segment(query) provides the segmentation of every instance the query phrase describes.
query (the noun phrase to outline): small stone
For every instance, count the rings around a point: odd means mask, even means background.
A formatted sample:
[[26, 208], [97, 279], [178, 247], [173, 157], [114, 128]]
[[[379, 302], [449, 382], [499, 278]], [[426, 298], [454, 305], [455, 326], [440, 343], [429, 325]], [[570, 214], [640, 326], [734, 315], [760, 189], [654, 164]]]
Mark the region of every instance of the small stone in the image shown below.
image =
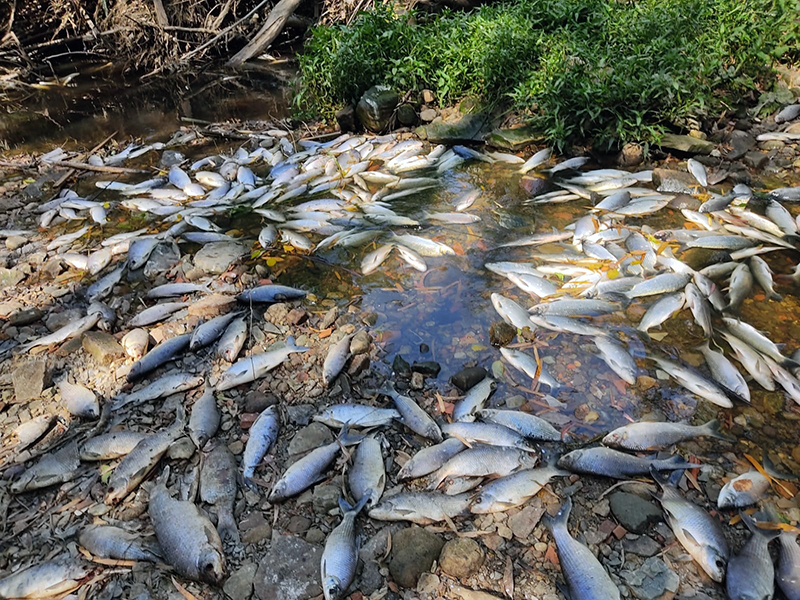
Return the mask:
[[300, 404], [296, 405], [293, 405], [286, 407], [287, 417], [290, 423], [296, 426], [305, 426], [309, 424], [312, 418], [317, 411], [316, 406], [309, 404]]
[[540, 129], [530, 125], [525, 125], [518, 127], [495, 129], [486, 136], [486, 143], [499, 148], [515, 152], [527, 146], [533, 145], [543, 141], [544, 137]]
[[511, 409], [516, 409], [520, 408], [525, 405], [527, 401], [525, 397], [520, 395], [514, 395], [509, 397], [505, 399], [506, 406]]
[[234, 262], [247, 253], [246, 248], [237, 242], [213, 242], [202, 246], [202, 248], [194, 255], [194, 265], [206, 273], [217, 275], [225, 273]]
[[5, 287], [14, 286], [21, 282], [25, 278], [25, 274], [19, 270], [15, 269], [0, 268], [0, 289]]
[[341, 495], [341, 486], [330, 484], [319, 485], [314, 488], [313, 495], [313, 508], [315, 513], [320, 516], [327, 516], [331, 510], [335, 509], [338, 505], [339, 499]]
[[396, 108], [396, 115], [398, 123], [407, 127], [414, 126], [417, 122], [417, 112], [411, 104], [405, 103]]
[[23, 246], [27, 241], [25, 237], [13, 235], [6, 238], [5, 243], [6, 248], [10, 251], [13, 251]]
[[746, 154], [744, 158], [744, 162], [750, 167], [756, 170], [760, 170], [766, 165], [769, 160], [769, 156], [760, 152], [756, 151], [751, 151]]
[[362, 354], [354, 357], [351, 361], [350, 367], [348, 369], [348, 374], [352, 377], [356, 377], [368, 369], [370, 365], [370, 357], [366, 354]]
[[300, 324], [307, 320], [308, 314], [304, 309], [300, 308], [295, 308], [290, 310], [286, 317], [286, 322], [290, 325], [295, 326]]
[[677, 591], [681, 581], [680, 577], [664, 563], [663, 559], [652, 557], [647, 559], [643, 565], [634, 571], [624, 571], [620, 574], [635, 597], [641, 600], [671, 600]]
[[83, 347], [100, 365], [107, 365], [124, 356], [124, 350], [117, 340], [111, 335], [105, 332], [89, 331], [84, 334], [82, 340]]
[[232, 454], [237, 455], [235, 456], [241, 455], [244, 449], [244, 443], [240, 440], [236, 440], [227, 445]]
[[15, 402], [20, 403], [40, 398], [45, 386], [46, 364], [44, 360], [31, 359], [19, 366], [12, 374], [12, 379], [15, 395]]
[[476, 366], [463, 369], [451, 377], [450, 382], [463, 392], [465, 392], [470, 389], [485, 378], [487, 375], [487, 371], [482, 367]]
[[343, 133], [356, 131], [357, 127], [355, 109], [353, 106], [349, 104], [336, 112], [335, 117], [340, 129]]
[[626, 143], [623, 147], [617, 160], [617, 161], [620, 166], [625, 166], [629, 167], [638, 165], [642, 163], [644, 159], [644, 153], [643, 148], [640, 144], [634, 143]]
[[287, 530], [293, 533], [299, 534], [304, 533], [308, 530], [311, 525], [311, 520], [308, 518], [300, 515], [296, 515], [291, 518], [287, 526]]
[[392, 368], [396, 375], [403, 377], [408, 377], [411, 372], [411, 368], [409, 363], [399, 354], [395, 356], [392, 364]]
[[333, 442], [333, 436], [329, 428], [321, 423], [313, 422], [297, 432], [291, 440], [288, 447], [288, 452], [290, 456], [296, 456], [307, 452], [325, 444]]
[[247, 600], [251, 597], [253, 586], [253, 582], [257, 569], [257, 565], [251, 562], [246, 562], [238, 569], [230, 575], [223, 585], [223, 590], [227, 598], [234, 600]]
[[395, 581], [402, 586], [411, 589], [415, 588], [420, 575], [430, 569], [434, 561], [438, 559], [444, 543], [441, 537], [417, 526], [413, 526], [396, 533], [393, 537], [392, 549], [389, 565], [390, 574]]
[[363, 354], [369, 351], [372, 341], [371, 336], [364, 329], [355, 334], [351, 340], [350, 347], [350, 353], [355, 356], [358, 355]]
[[411, 389], [416, 390], [422, 390], [424, 387], [424, 376], [419, 372], [413, 372], [409, 385]]
[[491, 345], [498, 347], [505, 346], [511, 343], [516, 335], [516, 330], [504, 321], [495, 321], [490, 327], [489, 333]]
[[413, 372], [417, 372], [429, 377], [437, 377], [441, 370], [441, 366], [438, 362], [432, 361], [415, 361], [411, 368]]
[[318, 528], [312, 528], [307, 531], [305, 536], [305, 540], [310, 543], [319, 544], [323, 542], [326, 538], [325, 533]]
[[634, 494], [626, 492], [616, 492], [609, 497], [610, 508], [614, 516], [621, 525], [629, 531], [641, 534], [646, 532], [649, 526], [662, 520], [662, 513], [654, 504]]
[[260, 413], [270, 406], [278, 403], [278, 398], [272, 394], [266, 394], [257, 390], [252, 390], [245, 395], [244, 413]]
[[218, 315], [225, 311], [228, 306], [235, 301], [235, 297], [230, 295], [218, 294], [210, 294], [195, 302], [193, 301], [188, 308], [188, 315], [206, 318], [210, 318]]
[[689, 131], [688, 136], [697, 139], [702, 140], [706, 140], [708, 136], [703, 132], [697, 129], [693, 129]]
[[653, 184], [659, 192], [684, 194], [691, 195], [699, 188], [699, 184], [689, 172], [671, 169], [655, 168], [652, 177]]
[[318, 545], [310, 544], [298, 536], [273, 534], [272, 541], [266, 554], [261, 558], [254, 582], [255, 596], [261, 600], [305, 600], [322, 594], [319, 579], [319, 567], [323, 549]]
[[438, 115], [437, 110], [430, 108], [425, 108], [420, 113], [420, 118], [422, 122], [428, 123], [433, 121]]
[[484, 559], [484, 554], [479, 544], [472, 539], [468, 538], [456, 538], [449, 541], [443, 546], [439, 561], [442, 571], [449, 575], [458, 579], [466, 579], [470, 577], [478, 571], [483, 563]]
[[536, 506], [528, 505], [517, 513], [509, 517], [507, 522], [515, 537], [522, 540], [526, 539], [531, 534], [538, 524], [545, 511], [543, 506]]
[[334, 306], [326, 313], [322, 320], [320, 324], [320, 329], [326, 329], [333, 325], [337, 318], [339, 314], [338, 307]]
[[731, 134], [729, 142], [731, 146], [731, 150], [726, 154], [725, 158], [728, 160], [738, 160], [745, 156], [745, 154], [754, 148], [756, 142], [752, 135], [744, 131], [735, 130]]
[[429, 89], [422, 89], [422, 99], [425, 104], [431, 104], [435, 99], [435, 95], [433, 91]]
[[419, 350], [420, 354], [426, 354], [430, 351], [430, 347], [426, 344], [422, 342], [419, 346]]
[[166, 455], [173, 460], [185, 460], [191, 458], [195, 451], [195, 446], [191, 439], [187, 436], [184, 436], [170, 445]]
[[440, 584], [440, 580], [438, 576], [432, 573], [426, 573], [421, 574], [418, 581], [416, 589], [417, 593], [424, 595], [434, 595], [437, 591]]
[[655, 555], [661, 551], [661, 545], [650, 537], [645, 535], [639, 536], [629, 535], [622, 540], [622, 545], [626, 552], [645, 557], [650, 557]]

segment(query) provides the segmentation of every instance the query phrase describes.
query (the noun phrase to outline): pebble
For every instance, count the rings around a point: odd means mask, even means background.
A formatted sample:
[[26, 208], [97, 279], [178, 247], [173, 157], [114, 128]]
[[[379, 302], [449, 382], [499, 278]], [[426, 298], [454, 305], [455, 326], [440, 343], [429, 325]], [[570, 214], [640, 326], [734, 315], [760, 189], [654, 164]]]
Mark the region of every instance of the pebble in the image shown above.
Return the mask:
[[473, 367], [467, 367], [455, 374], [450, 379], [451, 383], [464, 392], [468, 390], [481, 381], [487, 376], [487, 372], [485, 368], [477, 366]]
[[232, 600], [248, 600], [251, 596], [253, 588], [253, 583], [257, 569], [257, 564], [250, 562], [245, 562], [240, 568], [235, 571], [228, 577], [223, 586], [223, 590], [226, 596]]
[[318, 528], [314, 527], [309, 529], [306, 533], [305, 540], [310, 543], [317, 544], [321, 544], [327, 538], [324, 532]]
[[252, 390], [245, 395], [244, 412], [249, 413], [260, 413], [270, 406], [278, 403], [278, 398], [272, 394], [266, 394], [257, 390]]
[[680, 577], [666, 565], [662, 559], [656, 557], [652, 557], [647, 559], [642, 566], [634, 571], [625, 571], [621, 574], [634, 596], [642, 600], [670, 600], [677, 591], [681, 582]]
[[627, 530], [640, 534], [646, 532], [649, 526], [662, 520], [662, 513], [656, 505], [634, 494], [619, 491], [612, 494], [609, 498], [610, 509], [617, 521]]
[[639, 536], [632, 534], [627, 534], [622, 541], [622, 545], [626, 552], [645, 557], [650, 557], [655, 555], [661, 551], [661, 547], [659, 543], [654, 540], [650, 537], [645, 535]]
[[[538, 524], [545, 511], [540, 499], [534, 499], [531, 503], [515, 514], [509, 517], [507, 523], [515, 537], [524, 541], [531, 534]], [[532, 503], [538, 501], [538, 506]]]
[[247, 252], [245, 247], [236, 242], [215, 242], [203, 245], [194, 257], [194, 266], [206, 273], [218, 275], [226, 272], [233, 263]]
[[417, 593], [424, 595], [434, 595], [438, 589], [440, 584], [440, 579], [436, 574], [430, 573], [423, 573], [419, 578], [416, 589]]
[[254, 595], [261, 600], [306, 600], [321, 594], [319, 574], [322, 546], [311, 544], [299, 537], [291, 535], [284, 535], [273, 532], [272, 541], [267, 552], [261, 559], [254, 580]]
[[339, 498], [341, 494], [341, 485], [327, 484], [315, 486], [313, 493], [313, 508], [315, 513], [320, 516], [327, 516], [331, 510], [335, 509], [338, 505]]
[[185, 436], [172, 443], [167, 451], [167, 456], [173, 460], [185, 460], [192, 457], [196, 448], [192, 440], [187, 436]]
[[124, 356], [124, 350], [117, 340], [111, 335], [107, 333], [96, 331], [89, 331], [84, 334], [82, 338], [82, 344], [84, 349], [101, 365], [107, 365]]
[[413, 372], [410, 383], [410, 388], [414, 390], [422, 390], [424, 387], [424, 377], [422, 373], [418, 372]]
[[350, 347], [350, 353], [355, 356], [363, 354], [368, 352], [372, 343], [372, 339], [368, 332], [363, 329], [355, 334], [351, 340]]
[[348, 369], [348, 374], [352, 377], [356, 377], [369, 369], [370, 364], [370, 360], [369, 355], [365, 354], [361, 354], [354, 357], [351, 361], [350, 367]]
[[308, 313], [303, 309], [298, 307], [290, 310], [286, 317], [286, 322], [290, 325], [296, 326], [304, 322], [308, 319]]
[[329, 428], [320, 423], [313, 422], [297, 432], [288, 445], [288, 452], [290, 456], [296, 456], [307, 452], [324, 444], [332, 442], [334, 438]]
[[20, 403], [36, 399], [40, 397], [45, 386], [46, 364], [44, 360], [35, 359], [31, 359], [19, 366], [12, 374], [12, 379], [15, 395], [15, 402]]
[[438, 559], [444, 543], [440, 536], [417, 526], [412, 526], [397, 533], [393, 536], [389, 570], [393, 579], [402, 586], [408, 588], [415, 588], [418, 579], [423, 572], [429, 571], [433, 563]]
[[6, 248], [10, 251], [16, 250], [24, 245], [27, 241], [25, 237], [13, 235], [6, 238], [5, 243]]
[[444, 544], [440, 555], [439, 562], [442, 571], [451, 576], [458, 579], [466, 579], [470, 577], [478, 571], [482, 565], [484, 560], [484, 554], [479, 544], [471, 538], [456, 538]]

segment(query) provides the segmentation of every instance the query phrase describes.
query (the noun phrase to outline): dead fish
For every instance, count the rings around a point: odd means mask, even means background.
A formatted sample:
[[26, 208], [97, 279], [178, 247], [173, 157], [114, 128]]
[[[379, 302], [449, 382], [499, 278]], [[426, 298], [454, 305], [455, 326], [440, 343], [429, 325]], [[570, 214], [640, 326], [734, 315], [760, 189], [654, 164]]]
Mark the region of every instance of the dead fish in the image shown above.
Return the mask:
[[253, 477], [256, 469], [277, 438], [280, 424], [276, 404], [268, 407], [258, 416], [249, 429], [249, 435], [242, 459], [243, 479], [244, 484], [253, 489], [255, 488]]
[[726, 311], [738, 311], [745, 299], [750, 296], [752, 289], [753, 277], [751, 272], [746, 263], [740, 263], [734, 270], [730, 280], [729, 301]]
[[448, 438], [441, 443], [421, 449], [410, 459], [406, 462], [397, 474], [397, 480], [422, 477], [437, 470], [448, 460], [458, 453], [467, 448], [461, 441], [455, 438]]
[[358, 548], [356, 543], [355, 520], [358, 514], [363, 508], [370, 496], [366, 495], [354, 506], [350, 506], [341, 496], [338, 502], [343, 515], [341, 523], [331, 531], [326, 541], [321, 560], [321, 581], [325, 600], [339, 600], [347, 591], [355, 576], [358, 563]]
[[247, 323], [245, 317], [241, 316], [231, 322], [226, 329], [219, 340], [216, 351], [216, 356], [226, 361], [231, 363], [236, 360], [243, 347], [246, 340], [247, 332]]
[[[144, 479], [147, 475], [156, 465], [172, 444], [182, 435], [185, 424], [185, 411], [179, 404], [175, 420], [170, 426], [142, 439], [120, 462], [110, 476], [104, 503], [114, 505], [121, 503]], [[151, 507], [153, 499], [151, 494]]]
[[765, 292], [768, 298], [772, 300], [779, 301], [783, 300], [782, 296], [774, 290], [773, 274], [768, 264], [760, 256], [752, 256], [749, 261], [751, 271], [756, 281], [762, 288]]
[[705, 343], [697, 348], [703, 355], [715, 381], [734, 394], [743, 402], [749, 403], [751, 398], [748, 384], [738, 370], [722, 353], [714, 351], [710, 347], [710, 342], [706, 341]]
[[788, 600], [796, 600], [800, 599], [800, 548], [797, 543], [797, 534], [786, 531], [782, 531], [779, 537], [781, 548], [777, 571], [776, 570], [775, 577], [779, 587]]
[[707, 174], [704, 165], [698, 161], [694, 159], [689, 159], [687, 162], [687, 168], [688, 170], [701, 186], [706, 187], [708, 186]]
[[129, 327], [136, 328], [160, 322], [164, 320], [176, 312], [190, 305], [186, 302], [168, 302], [155, 305], [140, 312], [128, 322]]
[[78, 537], [78, 543], [96, 557], [123, 560], [140, 560], [152, 562], [161, 562], [160, 551], [156, 543], [143, 543], [140, 537], [121, 528], [109, 525], [90, 525], [81, 531]]
[[481, 446], [477, 445], [455, 455], [431, 476], [430, 490], [438, 488], [445, 479], [452, 477], [463, 477], [492, 476], [501, 477], [523, 468], [531, 468], [535, 466], [539, 455], [515, 448], [492, 446]]
[[0, 597], [10, 599], [32, 599], [60, 597], [78, 588], [84, 580], [90, 573], [88, 566], [74, 558], [67, 556], [63, 556], [19, 571], [0, 580]]
[[240, 539], [233, 511], [237, 492], [236, 475], [237, 470], [236, 459], [225, 444], [218, 444], [210, 453], [203, 458], [199, 484], [199, 491], [201, 500], [215, 507], [217, 514], [217, 530], [222, 539], [229, 538], [238, 546]]
[[637, 378], [637, 365], [626, 348], [619, 343], [606, 336], [601, 336], [593, 340], [603, 360], [618, 376], [630, 385], [635, 385]]
[[98, 399], [93, 392], [83, 386], [69, 383], [65, 378], [58, 383], [61, 400], [68, 412], [74, 416], [92, 418], [98, 418], [100, 414], [100, 407]]
[[601, 564], [589, 548], [579, 542], [571, 536], [568, 530], [568, 521], [572, 506], [572, 498], [567, 498], [558, 513], [553, 518], [546, 514], [544, 521], [555, 541], [562, 571], [568, 586], [571, 598], [575, 600], [588, 600], [597, 599], [620, 600], [619, 590]]
[[720, 509], [735, 508], [742, 508], [757, 503], [770, 488], [770, 480], [755, 469], [750, 471], [732, 479], [724, 485], [719, 494], [717, 504]]
[[192, 351], [208, 346], [221, 337], [227, 327], [239, 313], [229, 313], [215, 317], [196, 327], [193, 331], [189, 346]]
[[436, 422], [410, 397], [399, 393], [394, 387], [392, 383], [387, 381], [380, 393], [387, 395], [392, 399], [397, 410], [401, 417], [403, 423], [414, 432], [437, 442], [442, 442], [442, 433], [440, 428]]
[[535, 358], [522, 351], [511, 348], [501, 347], [500, 350], [501, 355], [516, 369], [520, 371], [529, 377], [535, 382], [537, 381], [548, 386], [551, 392], [563, 387], [547, 370], [543, 362], [537, 362]]
[[636, 285], [629, 291], [624, 294], [631, 299], [653, 295], [658, 295], [682, 290], [691, 279], [691, 275], [687, 273], [662, 273], [646, 280]]
[[552, 465], [548, 465], [540, 468], [522, 470], [507, 476], [494, 480], [483, 486], [475, 497], [470, 509], [473, 514], [485, 514], [504, 511], [522, 505], [539, 492], [554, 476], [569, 476], [570, 472], [561, 470]]
[[332, 427], [340, 428], [344, 426], [363, 428], [379, 427], [391, 424], [392, 420], [400, 420], [400, 414], [396, 409], [374, 407], [370, 405], [351, 403], [331, 405], [313, 417], [314, 421], [320, 422]]
[[77, 442], [73, 441], [57, 451], [46, 454], [33, 465], [22, 473], [18, 479], [12, 483], [10, 489], [12, 493], [17, 494], [42, 488], [72, 480], [78, 474], [80, 463]]
[[322, 374], [324, 386], [330, 387], [335, 379], [341, 372], [350, 356], [350, 341], [354, 334], [348, 334], [330, 347], [323, 364]]
[[111, 460], [124, 456], [134, 449], [139, 442], [149, 435], [139, 432], [127, 430], [122, 430], [108, 433], [93, 437], [87, 440], [80, 448], [80, 460], [85, 461], [90, 461]]
[[536, 448], [532, 446], [526, 438], [514, 430], [498, 424], [489, 422], [461, 422], [457, 421], [452, 423], [445, 423], [442, 427], [442, 431], [445, 435], [459, 439], [470, 444], [483, 444], [493, 446], [518, 448], [530, 452], [537, 452]]
[[133, 392], [117, 399], [113, 406], [115, 411], [129, 404], [137, 405], [151, 400], [195, 388], [204, 383], [204, 378], [189, 374], [172, 372]]
[[147, 330], [139, 328], [140, 329], [132, 329], [119, 341], [128, 356], [136, 361], [142, 358], [145, 354], [149, 344], [150, 336]]
[[533, 328], [528, 312], [513, 300], [497, 293], [491, 293], [491, 299], [492, 303], [499, 316], [507, 323], [519, 330], [523, 330], [527, 328], [532, 330]]
[[496, 381], [490, 377], [486, 377], [481, 381], [470, 389], [464, 397], [455, 404], [452, 417], [456, 421], [469, 421], [474, 420], [476, 412], [483, 408], [483, 404], [491, 395], [496, 388]]
[[661, 450], [684, 441], [706, 436], [734, 443], [737, 440], [720, 432], [720, 420], [714, 419], [702, 425], [694, 426], [683, 423], [659, 422], [644, 422], [632, 423], [616, 429], [605, 436], [602, 441], [604, 445], [624, 449], [636, 451]]
[[408, 521], [421, 525], [427, 525], [459, 517], [469, 515], [470, 494], [465, 494], [450, 496], [441, 493], [431, 492], [401, 492], [390, 497], [386, 497], [376, 506], [370, 509], [368, 514], [370, 518], [381, 521]]
[[622, 479], [646, 475], [650, 473], [651, 469], [662, 470], [677, 470], [697, 468], [697, 464], [686, 461], [680, 456], [676, 456], [663, 460], [642, 458], [634, 456], [608, 448], [599, 447], [577, 449], [566, 454], [559, 459], [558, 466], [575, 473], [594, 475]]
[[686, 366], [656, 357], [650, 358], [665, 372], [672, 377], [677, 380], [680, 385], [699, 396], [721, 407], [730, 408], [733, 406], [731, 400], [725, 390], [711, 380], [707, 379], [698, 372]]
[[679, 542], [713, 581], [720, 582], [724, 580], [730, 552], [726, 539], [718, 521], [701, 508], [683, 497], [676, 486], [682, 474], [677, 470], [670, 478], [654, 470], [650, 473], [663, 491], [658, 499], [667, 518], [669, 524]]
[[706, 337], [711, 337], [713, 331], [711, 319], [710, 303], [700, 291], [694, 283], [688, 283], [684, 292], [687, 306], [689, 307], [696, 322], [703, 330]]
[[521, 435], [532, 440], [553, 441], [561, 441], [561, 433], [545, 420], [532, 414], [513, 410], [481, 409], [476, 413], [482, 420], [491, 422], [506, 427], [515, 431]]
[[769, 549], [769, 542], [780, 534], [779, 530], [766, 530], [760, 529], [752, 517], [741, 511], [740, 516], [752, 535], [738, 554], [729, 559], [726, 580], [726, 589], [728, 597], [733, 600], [772, 599], [774, 592], [774, 568]]
[[352, 466], [348, 472], [348, 479], [349, 487], [355, 501], [359, 502], [366, 497], [365, 501], [367, 506], [373, 506], [378, 503], [384, 491], [386, 480], [386, 476], [380, 442], [373, 436], [367, 436], [358, 446], [354, 452]]
[[100, 313], [92, 313], [80, 319], [67, 324], [51, 334], [37, 339], [17, 347], [20, 352], [26, 352], [31, 349], [37, 347], [54, 345], [79, 336], [89, 330], [97, 324], [101, 317]]
[[786, 357], [781, 352], [777, 345], [749, 324], [733, 318], [723, 317], [723, 321], [728, 328], [731, 334], [743, 341], [751, 347], [774, 360], [780, 365], [787, 368], [796, 368], [800, 367], [800, 363]]
[[378, 269], [388, 257], [394, 247], [394, 244], [384, 244], [373, 251], [365, 255], [361, 263], [361, 271], [363, 275], [369, 275]]
[[296, 346], [293, 336], [288, 336], [285, 344], [276, 348], [277, 344], [273, 345], [270, 349], [265, 352], [253, 355], [239, 360], [235, 363], [222, 374], [216, 386], [216, 391], [222, 391], [257, 380], [281, 364], [293, 353], [303, 353], [309, 350], [308, 346]]
[[222, 543], [217, 531], [207, 517], [191, 502], [174, 500], [170, 495], [165, 485], [169, 470], [167, 468], [151, 492], [148, 511], [157, 538], [165, 559], [182, 576], [198, 581], [204, 581], [213, 585], [220, 584], [225, 574], [225, 561]]
[[287, 286], [274, 284], [268, 284], [245, 290], [236, 297], [239, 302], [244, 304], [255, 303], [270, 303], [285, 302], [305, 298], [308, 293], [303, 290]]
[[221, 414], [218, 407], [214, 393], [213, 387], [207, 381], [204, 392], [192, 407], [188, 425], [189, 433], [190, 437], [198, 449], [202, 449], [206, 442], [215, 435], [220, 424]]

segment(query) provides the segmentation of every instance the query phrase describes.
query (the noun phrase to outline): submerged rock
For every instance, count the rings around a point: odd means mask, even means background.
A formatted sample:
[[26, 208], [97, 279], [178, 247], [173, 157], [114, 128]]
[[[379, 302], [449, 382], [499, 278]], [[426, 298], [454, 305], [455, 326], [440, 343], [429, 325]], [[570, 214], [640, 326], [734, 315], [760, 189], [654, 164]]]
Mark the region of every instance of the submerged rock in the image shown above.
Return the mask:
[[709, 154], [715, 149], [715, 144], [706, 140], [699, 139], [688, 135], [679, 135], [668, 133], [662, 135], [660, 142], [660, 147], [690, 154]]
[[359, 101], [356, 109], [356, 113], [360, 121], [366, 129], [376, 133], [383, 132], [387, 128], [399, 101], [399, 97], [397, 93], [390, 88], [385, 86], [374, 86], [365, 92]]
[[204, 245], [197, 253], [194, 257], [194, 263], [196, 267], [209, 274], [222, 274], [229, 268], [231, 264], [246, 253], [246, 249], [241, 244], [234, 242], [215, 242]]

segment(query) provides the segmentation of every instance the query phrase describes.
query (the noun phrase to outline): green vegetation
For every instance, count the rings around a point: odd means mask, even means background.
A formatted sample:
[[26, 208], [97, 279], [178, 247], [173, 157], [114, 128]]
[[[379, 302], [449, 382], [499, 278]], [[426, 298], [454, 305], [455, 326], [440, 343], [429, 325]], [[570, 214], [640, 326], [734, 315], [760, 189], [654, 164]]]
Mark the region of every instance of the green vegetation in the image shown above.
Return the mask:
[[657, 137], [664, 124], [689, 115], [707, 113], [734, 104], [750, 91], [772, 86], [775, 80], [771, 66], [775, 61], [800, 59], [800, 0], [529, 0], [508, 0], [471, 11], [397, 16], [387, 4], [359, 16], [351, 26], [316, 27], [300, 59], [302, 77], [296, 105], [302, 114], [328, 117], [345, 102], [354, 103], [371, 85], [386, 84], [400, 91], [432, 89], [441, 105], [451, 104], [468, 95], [475, 95], [491, 106], [510, 106], [528, 117], [552, 141], [562, 145], [572, 140], [592, 140], [599, 145]]

